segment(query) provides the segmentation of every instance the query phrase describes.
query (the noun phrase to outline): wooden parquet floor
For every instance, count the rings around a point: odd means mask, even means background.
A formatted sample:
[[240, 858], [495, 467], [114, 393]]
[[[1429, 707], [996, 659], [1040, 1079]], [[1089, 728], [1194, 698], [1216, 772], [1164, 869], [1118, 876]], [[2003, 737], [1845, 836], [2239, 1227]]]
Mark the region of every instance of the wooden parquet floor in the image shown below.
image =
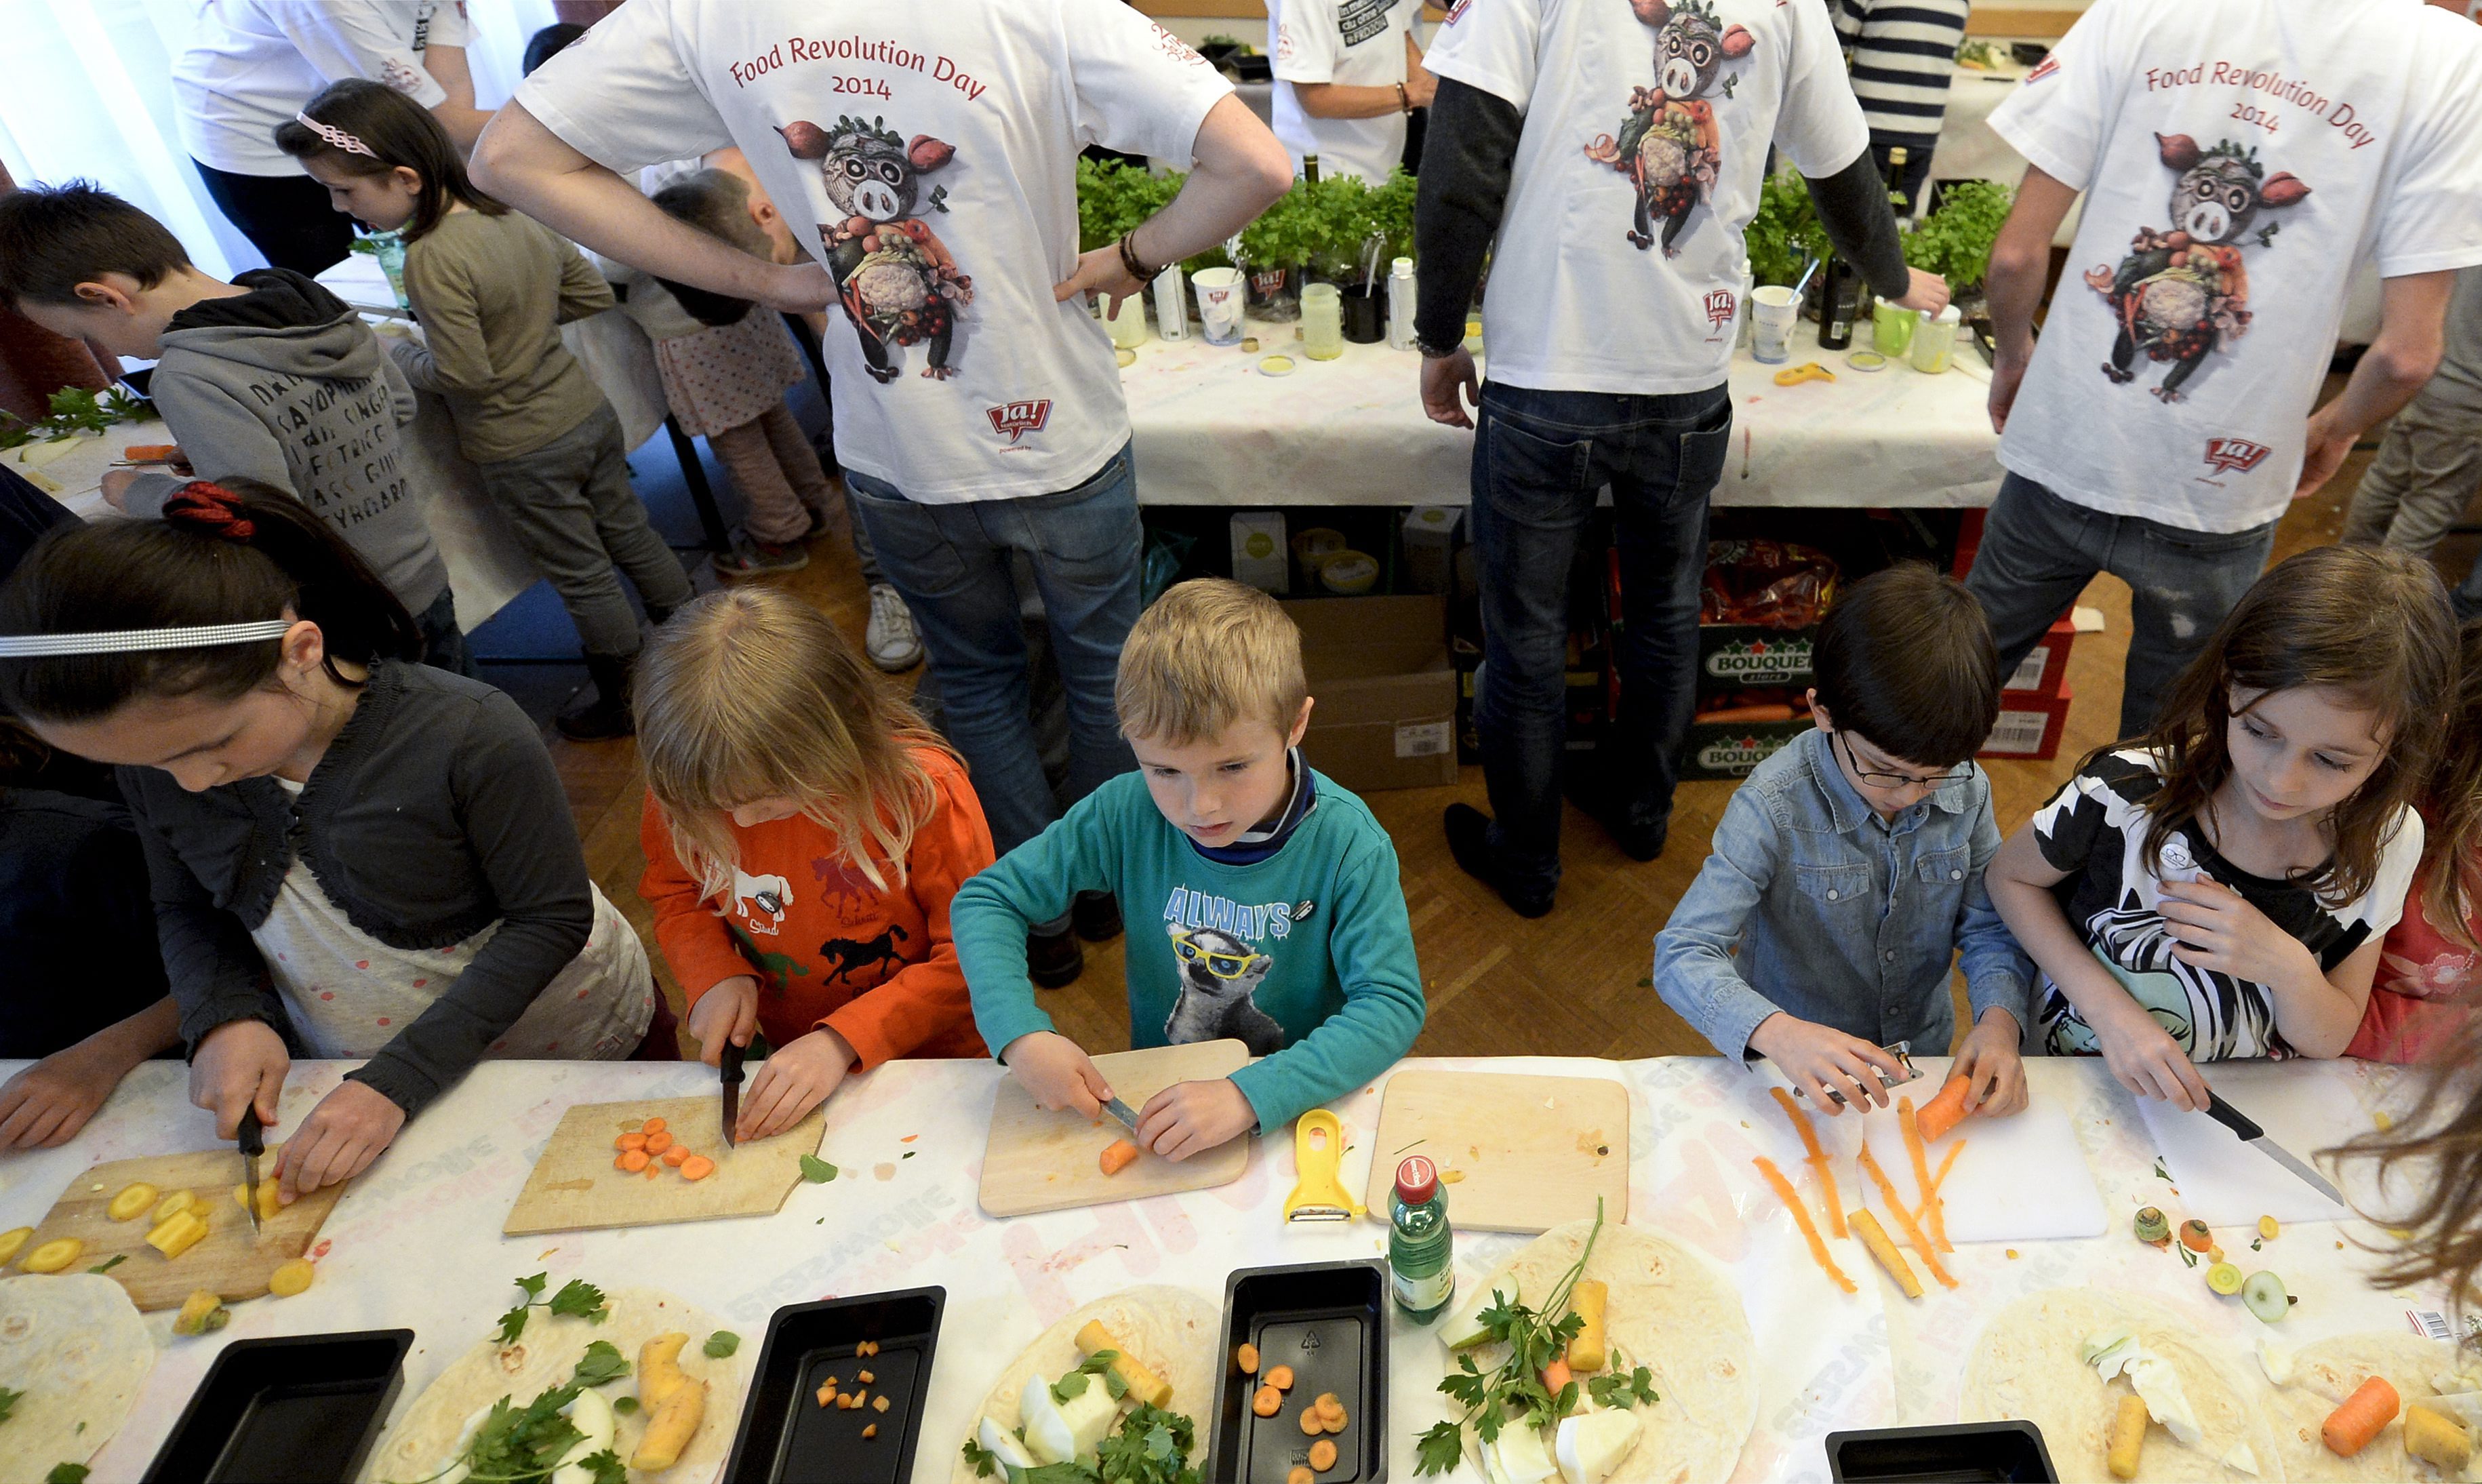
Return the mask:
[[[1571, 809], [1564, 824], [1565, 873], [1555, 912], [1534, 922], [1520, 919], [1452, 862], [1439, 827], [1440, 812], [1452, 801], [1486, 806], [1481, 769], [1468, 766], [1455, 786], [1374, 793], [1366, 799], [1395, 841], [1429, 1004], [1429, 1021], [1414, 1050], [1435, 1055], [1583, 1055], [1621, 1058], [1712, 1052], [1707, 1044], [1659, 1001], [1650, 986], [1651, 939], [1701, 864], [1732, 783], [1698, 782], [1681, 786], [1665, 856], [1642, 865], [1623, 856], [1592, 822]], [[676, 1011], [681, 994], [655, 950], [650, 913], [639, 896], [642, 776], [634, 742], [573, 744], [546, 731], [597, 885], [638, 926]], [[1989, 763], [2003, 830], [2013, 829], [2047, 797], [2086, 751], [2111, 739], [2119, 709], [2120, 673], [2128, 636], [2128, 590], [2108, 576], [2098, 579], [2081, 600], [2106, 614], [2105, 631], [2079, 637], [2071, 661], [2073, 706], [2058, 759]], [[1126, 1048], [1127, 1036], [1120, 941], [1088, 947], [1082, 978], [1043, 998], [1062, 1030], [1095, 1051]], [[831, 535], [815, 541], [807, 570], [771, 580], [827, 611], [859, 645], [868, 599], [848, 545]], [[2345, 505], [2369, 458], [2366, 445], [2318, 496], [2294, 506], [2280, 530], [2275, 558], [2336, 539]], [[2460, 575], [2472, 548], [2462, 541], [2442, 548], [2441, 562]], [[1144, 930], [1146, 904], [1123, 904]]]

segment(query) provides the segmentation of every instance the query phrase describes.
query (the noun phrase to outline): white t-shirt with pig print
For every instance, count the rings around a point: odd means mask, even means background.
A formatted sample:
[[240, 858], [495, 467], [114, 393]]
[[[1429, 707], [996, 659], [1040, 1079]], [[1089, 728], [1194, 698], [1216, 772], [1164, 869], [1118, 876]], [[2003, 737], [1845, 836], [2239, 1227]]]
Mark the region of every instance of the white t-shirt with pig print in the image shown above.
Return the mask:
[[1869, 142], [1826, 7], [1810, 0], [1455, 0], [1424, 61], [1428, 69], [1513, 103], [1525, 117], [1483, 308], [1490, 380], [1540, 389], [1672, 394], [1701, 391], [1726, 382], [1739, 308], [1745, 228], [1756, 211], [1770, 144], [1807, 176], [1827, 176], [1855, 161]]
[[838, 460], [927, 504], [1021, 497], [1071, 488], [1096, 472], [1129, 437], [1116, 361], [1104, 331], [1082, 303], [1052, 300], [1077, 259], [1076, 154], [1089, 143], [1187, 162], [1203, 117], [1230, 87], [1191, 49], [1118, 0], [944, 0], [937, 6], [887, 6], [854, 0], [633, 0], [527, 79], [515, 98], [569, 145], [617, 172], [736, 144], [805, 245], [834, 278], [842, 308], [827, 336]]
[[2205, 532], [2242, 532], [2282, 516], [2303, 464], [2306, 424], [2330, 361], [2351, 277], [2365, 257], [2390, 278], [2482, 263], [2482, 27], [2416, 0], [2099, 0], [1992, 118], [1993, 128], [2046, 172], [2088, 194], [2077, 236], [2000, 444], [2002, 464], [2078, 505]]

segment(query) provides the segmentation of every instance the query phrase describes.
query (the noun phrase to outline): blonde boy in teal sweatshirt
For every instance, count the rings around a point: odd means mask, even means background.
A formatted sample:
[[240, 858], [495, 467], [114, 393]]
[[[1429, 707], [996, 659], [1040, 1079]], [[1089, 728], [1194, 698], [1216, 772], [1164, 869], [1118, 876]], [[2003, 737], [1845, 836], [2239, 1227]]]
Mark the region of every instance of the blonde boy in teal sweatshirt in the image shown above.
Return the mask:
[[966, 883], [952, 901], [952, 928], [981, 1035], [1042, 1106], [1099, 1117], [1112, 1090], [1081, 1047], [1054, 1030], [1027, 977], [1026, 931], [1066, 914], [1079, 890], [1115, 892], [1130, 918], [1125, 963], [1133, 1047], [1238, 1038], [1257, 1060], [1227, 1078], [1175, 1084], [1139, 1109], [1138, 1143], [1170, 1159], [1183, 1159], [1251, 1131], [1273, 1132], [1306, 1110], [1363, 1086], [1407, 1052], [1424, 1021], [1424, 1000], [1392, 842], [1361, 801], [1307, 766], [1298, 748], [1310, 713], [1298, 629], [1270, 596], [1235, 582], [1206, 578], [1175, 586], [1138, 620], [1120, 657], [1115, 704], [1140, 767], [1104, 784], [1045, 831]]

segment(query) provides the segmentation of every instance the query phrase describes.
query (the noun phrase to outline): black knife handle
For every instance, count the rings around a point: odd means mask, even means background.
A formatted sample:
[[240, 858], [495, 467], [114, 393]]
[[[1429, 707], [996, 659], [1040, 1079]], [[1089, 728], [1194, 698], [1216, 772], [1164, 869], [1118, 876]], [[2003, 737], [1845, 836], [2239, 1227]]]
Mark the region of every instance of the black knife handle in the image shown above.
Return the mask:
[[737, 1084], [744, 1080], [744, 1062], [746, 1048], [726, 1041], [720, 1053], [719, 1064], [720, 1080], [725, 1083]]
[[245, 1108], [238, 1121], [236, 1137], [239, 1153], [256, 1158], [263, 1153], [264, 1146], [262, 1125], [253, 1105]]
[[2204, 1112], [2232, 1131], [2245, 1142], [2257, 1140], [2265, 1136], [2262, 1127], [2230, 1104], [2219, 1100], [2210, 1100]]

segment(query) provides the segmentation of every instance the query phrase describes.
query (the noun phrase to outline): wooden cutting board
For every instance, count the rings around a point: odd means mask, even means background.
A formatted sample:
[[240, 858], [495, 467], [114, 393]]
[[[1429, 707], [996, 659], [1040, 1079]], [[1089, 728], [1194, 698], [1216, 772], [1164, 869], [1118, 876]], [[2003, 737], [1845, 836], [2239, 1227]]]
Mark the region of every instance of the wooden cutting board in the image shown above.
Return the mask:
[[[1091, 1125], [1074, 1112], [1042, 1111], [1019, 1082], [1009, 1076], [997, 1089], [979, 1191], [979, 1206], [989, 1216], [1009, 1217], [1220, 1186], [1240, 1178], [1246, 1167], [1253, 1140], [1244, 1136], [1184, 1161], [1172, 1162], [1147, 1151], [1116, 1176], [1103, 1176], [1098, 1163], [1102, 1151], [1127, 1133], [1108, 1117]], [[1165, 1087], [1183, 1081], [1225, 1078], [1251, 1061], [1244, 1043], [1228, 1039], [1095, 1056], [1093, 1061], [1116, 1094], [1135, 1111]]]
[[1624, 1223], [1628, 1206], [1630, 1100], [1625, 1085], [1612, 1080], [1455, 1072], [1399, 1072], [1386, 1085], [1365, 1199], [1370, 1220], [1388, 1221], [1394, 1174], [1401, 1159], [1417, 1153], [1429, 1156], [1441, 1172], [1451, 1224], [1464, 1230], [1538, 1233], [1571, 1220], [1593, 1218], [1599, 1196], [1607, 1222]]
[[[800, 1158], [818, 1152], [824, 1132], [825, 1103], [783, 1133], [728, 1149], [721, 1134], [719, 1095], [574, 1105], [568, 1110], [536, 1161], [502, 1228], [505, 1235], [641, 1226], [776, 1213], [801, 1179]], [[650, 1119], [661, 1117], [678, 1143], [716, 1161], [715, 1172], [695, 1183], [681, 1178], [676, 1169], [654, 1164], [662, 1172], [652, 1178], [617, 1169], [615, 1140]]]
[[[274, 1268], [304, 1254], [345, 1187], [333, 1184], [304, 1196], [263, 1222], [263, 1232], [253, 1235], [247, 1213], [232, 1196], [241, 1179], [241, 1158], [229, 1148], [95, 1164], [74, 1179], [20, 1251], [20, 1257], [59, 1236], [81, 1239], [85, 1248], [67, 1271], [82, 1272], [121, 1256], [107, 1275], [121, 1285], [141, 1312], [178, 1308], [194, 1289], [211, 1289], [229, 1302], [265, 1295]], [[159, 1201], [183, 1188], [194, 1192], [210, 1232], [176, 1259], [167, 1259], [144, 1240], [152, 1227], [151, 1210], [128, 1221], [113, 1221], [105, 1211], [112, 1197], [135, 1181], [156, 1186]], [[259, 1159], [262, 1178], [275, 1173], [276, 1146]]]

